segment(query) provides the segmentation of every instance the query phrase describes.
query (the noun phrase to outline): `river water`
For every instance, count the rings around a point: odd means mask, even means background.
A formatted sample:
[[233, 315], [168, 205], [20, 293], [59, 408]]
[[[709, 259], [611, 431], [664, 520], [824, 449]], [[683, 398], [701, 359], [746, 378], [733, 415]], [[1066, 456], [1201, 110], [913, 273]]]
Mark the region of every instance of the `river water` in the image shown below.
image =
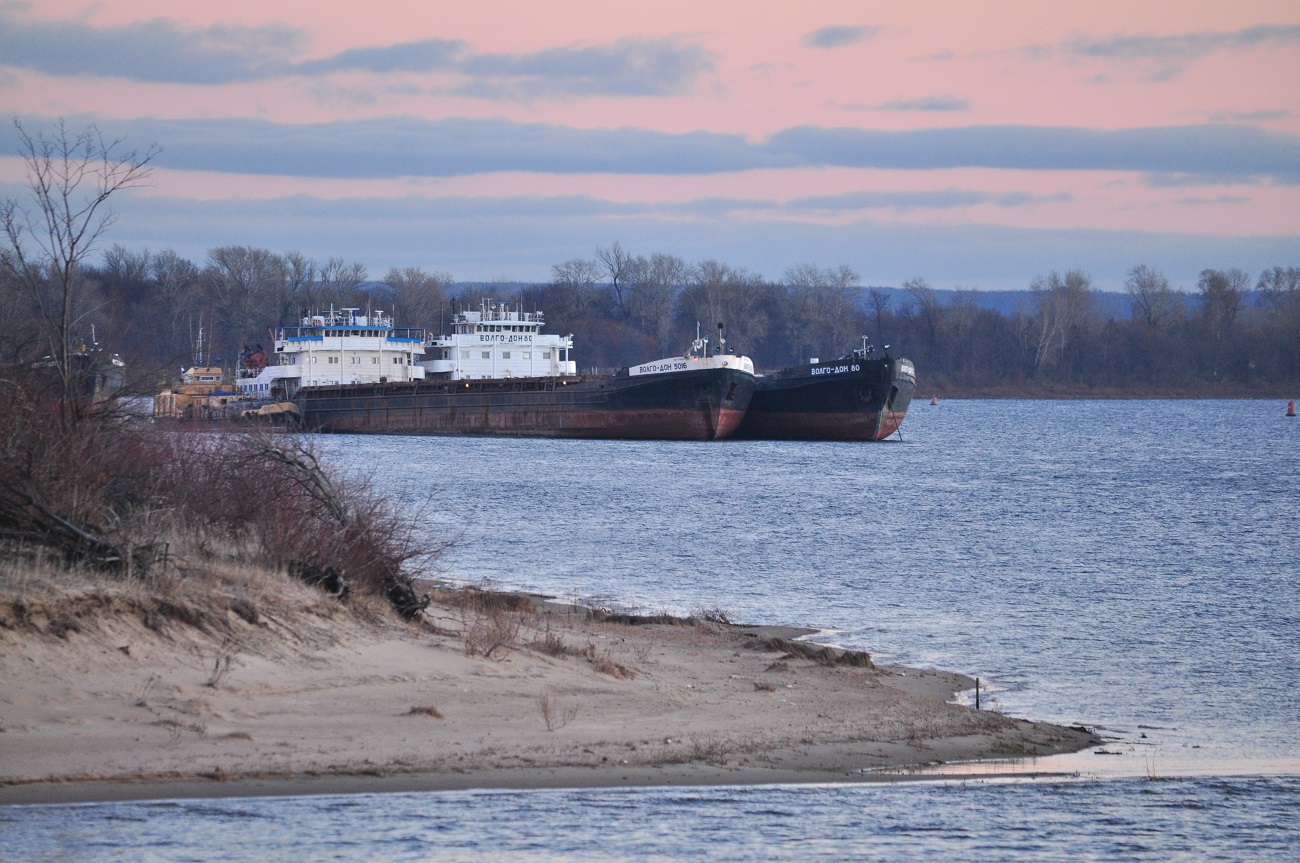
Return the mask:
[[[991, 767], [1004, 777], [903, 785], [450, 793], [240, 801], [189, 801], [0, 809], [0, 859], [54, 859], [74, 846], [82, 859], [212, 859], [215, 850], [242, 859], [593, 859], [898, 859], [952, 851], [1002, 859], [1273, 859], [1300, 854], [1300, 421], [1285, 419], [1281, 403], [1248, 401], [949, 401], [934, 407], [917, 400], [897, 440], [881, 444], [600, 442], [337, 436], [318, 439], [323, 449], [397, 497], [431, 538], [456, 540], [434, 575], [645, 611], [720, 609], [736, 621], [816, 626], [820, 641], [871, 651], [879, 661], [952, 669], [982, 678], [994, 708], [1019, 716], [1097, 727], [1108, 740], [1102, 751]], [[1021, 778], [1024, 771], [1069, 773], [1069, 780]]]

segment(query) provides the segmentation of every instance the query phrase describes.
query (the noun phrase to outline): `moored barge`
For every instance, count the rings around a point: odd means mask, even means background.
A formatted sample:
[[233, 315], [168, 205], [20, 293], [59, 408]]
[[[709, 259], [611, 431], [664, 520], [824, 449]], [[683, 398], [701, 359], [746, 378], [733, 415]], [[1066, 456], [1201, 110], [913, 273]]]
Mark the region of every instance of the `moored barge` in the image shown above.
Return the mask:
[[[306, 429], [340, 433], [512, 436], [517, 437], [711, 440], [730, 437], [740, 425], [755, 387], [752, 360], [727, 351], [720, 331], [716, 346], [699, 336], [686, 354], [626, 368], [609, 375], [579, 375], [569, 355], [573, 337], [542, 334], [542, 313], [512, 310], [507, 303], [482, 302], [480, 309], [453, 313], [451, 333], [410, 346], [406, 360], [394, 359], [392, 339], [382, 340], [389, 359], [374, 364], [365, 343], [351, 344], [315, 327], [296, 331], [295, 341], [277, 339], [276, 350], [282, 364], [315, 370], [333, 366], [340, 373], [324, 381], [318, 372], [304, 372], [294, 398]], [[400, 379], [350, 377], [346, 372], [376, 367], [402, 371]]]
[[915, 391], [915, 371], [911, 361], [903, 358], [874, 358], [874, 351], [864, 340], [863, 348], [831, 362], [812, 362], [758, 377], [754, 393], [743, 421], [734, 436], [740, 439], [762, 439], [868, 441], [884, 440], [899, 429]]
[[714, 440], [730, 437], [740, 424], [754, 387], [754, 375], [746, 370], [718, 366], [635, 376], [625, 369], [614, 375], [576, 376], [564, 378], [515, 378], [459, 381], [431, 379], [406, 383], [348, 385], [304, 388], [298, 398], [306, 427], [325, 432], [578, 438]]

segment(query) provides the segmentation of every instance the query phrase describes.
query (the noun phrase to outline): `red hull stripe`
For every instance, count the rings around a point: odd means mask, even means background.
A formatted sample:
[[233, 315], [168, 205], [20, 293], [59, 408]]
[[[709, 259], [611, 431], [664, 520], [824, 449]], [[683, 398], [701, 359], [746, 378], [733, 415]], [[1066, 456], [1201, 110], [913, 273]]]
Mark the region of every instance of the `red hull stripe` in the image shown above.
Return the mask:
[[322, 411], [318, 418], [321, 431], [341, 433], [427, 434], [568, 438], [714, 440], [730, 437], [743, 420], [744, 412], [735, 410], [593, 410], [569, 409], [562, 412], [485, 410], [477, 412], [389, 408], [366, 412], [345, 411], [335, 418]]

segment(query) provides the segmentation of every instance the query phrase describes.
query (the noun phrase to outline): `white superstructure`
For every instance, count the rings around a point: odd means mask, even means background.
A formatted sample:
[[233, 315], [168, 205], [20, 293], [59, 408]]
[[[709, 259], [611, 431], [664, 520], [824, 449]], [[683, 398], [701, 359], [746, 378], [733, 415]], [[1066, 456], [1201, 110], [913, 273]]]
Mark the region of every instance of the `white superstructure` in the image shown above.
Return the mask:
[[642, 374], [662, 374], [668, 372], [696, 372], [700, 369], [734, 369], [754, 374], [754, 360], [739, 354], [732, 354], [727, 349], [727, 339], [723, 338], [723, 324], [718, 324], [718, 340], [711, 349], [707, 337], [700, 337], [698, 321], [695, 325], [695, 341], [690, 344], [690, 350], [683, 356], [669, 356], [651, 363], [644, 363], [628, 368], [628, 377], [636, 377]]
[[571, 359], [572, 337], [541, 333], [543, 313], [511, 310], [508, 303], [483, 300], [478, 311], [465, 310], [452, 315], [451, 334], [431, 337], [425, 343], [426, 358], [420, 364], [429, 375], [460, 380], [571, 376], [576, 374], [576, 363]]
[[697, 336], [690, 349], [684, 356], [667, 358], [630, 367], [628, 371], [629, 376], [635, 376], [706, 369], [731, 368], [754, 375], [754, 366], [750, 357], [727, 352], [726, 341], [722, 334], [722, 324], [719, 325], [719, 333], [714, 353], [710, 353], [710, 338], [700, 336], [697, 322]]
[[421, 328], [396, 328], [382, 310], [362, 315], [359, 308], [333, 309], [304, 316], [298, 326], [280, 327], [275, 331], [274, 352], [275, 364], [257, 368], [241, 368], [236, 383], [241, 394], [254, 399], [280, 399], [292, 397], [299, 387], [367, 383], [402, 382], [425, 377], [419, 359], [424, 353], [425, 330]]

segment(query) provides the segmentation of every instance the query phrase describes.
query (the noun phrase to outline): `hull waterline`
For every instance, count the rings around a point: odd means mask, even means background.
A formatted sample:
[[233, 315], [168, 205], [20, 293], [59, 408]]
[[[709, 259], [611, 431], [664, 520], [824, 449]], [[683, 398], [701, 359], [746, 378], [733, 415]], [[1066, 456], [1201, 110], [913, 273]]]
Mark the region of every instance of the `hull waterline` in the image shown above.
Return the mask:
[[853, 357], [828, 363], [793, 367], [759, 378], [746, 415], [734, 437], [745, 439], [880, 441], [899, 431], [915, 390], [915, 373], [910, 361], [903, 359], [872, 360]]
[[729, 438], [740, 426], [755, 388], [752, 373], [722, 368], [658, 375], [512, 379], [472, 381], [428, 380], [405, 383], [304, 388], [297, 397], [306, 428], [325, 432], [346, 433], [620, 439], [713, 440]]

